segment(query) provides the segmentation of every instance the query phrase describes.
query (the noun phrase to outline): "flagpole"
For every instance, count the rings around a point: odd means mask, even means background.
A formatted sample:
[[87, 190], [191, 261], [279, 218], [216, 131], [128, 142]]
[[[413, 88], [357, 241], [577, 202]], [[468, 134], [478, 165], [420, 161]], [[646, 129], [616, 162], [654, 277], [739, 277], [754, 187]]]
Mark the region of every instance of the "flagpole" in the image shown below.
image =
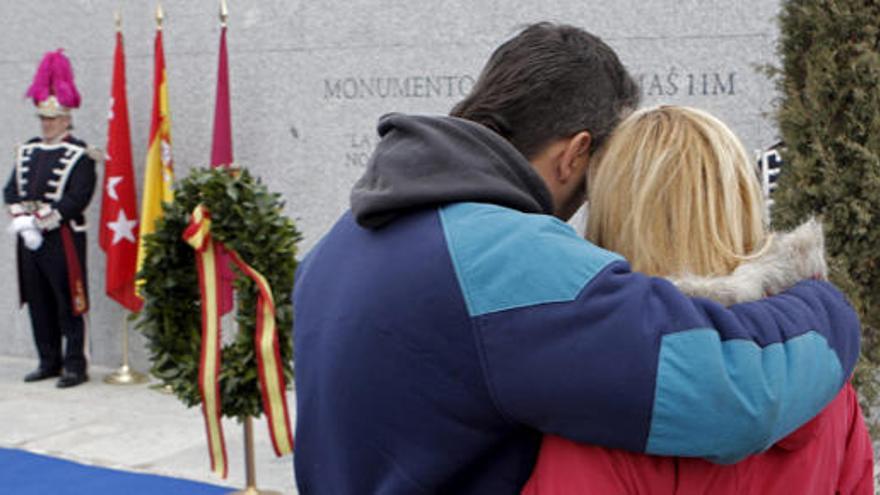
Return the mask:
[[256, 472], [254, 451], [253, 420], [252, 416], [248, 416], [243, 419], [245, 457], [246, 469], [246, 486], [244, 489], [232, 492], [227, 495], [283, 495], [279, 492], [275, 491], [259, 490], [256, 486]]
[[127, 314], [123, 316], [123, 363], [120, 368], [104, 378], [105, 383], [117, 385], [127, 385], [140, 384], [146, 382], [147, 378], [144, 374], [131, 370], [129, 362], [129, 329], [128, 318]]
[[[260, 490], [256, 486], [256, 468], [254, 448], [253, 423], [253, 417], [248, 416], [243, 419], [243, 434], [245, 465], [246, 485], [244, 489], [233, 492], [229, 495], [281, 495], [281, 492]], [[221, 30], [225, 30], [227, 26], [228, 10], [226, 0], [220, 0], [220, 8], [219, 15]], [[241, 327], [238, 332], [242, 332]]]
[[164, 18], [164, 11], [162, 8], [161, 2], [157, 2], [156, 14], [155, 15], [157, 27], [157, 30], [162, 30], [162, 26]]
[[[155, 12], [156, 27], [157, 31], [162, 31], [162, 26], [164, 18], [164, 11], [162, 8], [161, 2], [157, 2], [156, 13]], [[161, 393], [170, 395], [174, 393], [173, 388], [169, 383], [157, 389]], [[156, 105], [156, 101], [154, 101], [154, 105]], [[143, 223], [140, 227], [143, 228]], [[151, 135], [151, 140], [153, 137]]]
[[[147, 381], [147, 377], [143, 374], [131, 370], [129, 359], [129, 336], [128, 311], [123, 315], [123, 330], [122, 335], [123, 341], [122, 348], [122, 365], [115, 371], [104, 378], [104, 383], [119, 385], [127, 385], [143, 383]], [[122, 29], [122, 18], [120, 13], [117, 9], [114, 14], [115, 25], [117, 33], [121, 33]]]
[[[243, 418], [243, 435], [245, 466], [246, 485], [244, 489], [233, 492], [229, 495], [281, 495], [280, 492], [260, 490], [256, 487], [256, 468], [254, 447], [253, 426], [253, 419], [250, 415]], [[221, 31], [227, 29], [228, 11], [226, 0], [220, 0], [220, 8], [219, 15]], [[241, 327], [238, 332], [242, 332]]]

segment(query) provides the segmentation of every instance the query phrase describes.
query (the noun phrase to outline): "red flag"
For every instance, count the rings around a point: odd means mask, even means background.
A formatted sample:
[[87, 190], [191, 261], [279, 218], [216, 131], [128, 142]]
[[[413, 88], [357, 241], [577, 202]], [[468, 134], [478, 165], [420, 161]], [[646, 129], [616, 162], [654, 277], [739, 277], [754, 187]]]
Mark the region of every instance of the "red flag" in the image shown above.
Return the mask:
[[127, 106], [124, 51], [122, 33], [117, 31], [108, 130], [107, 153], [104, 174], [99, 235], [99, 245], [106, 254], [106, 291], [107, 295], [131, 311], [136, 312], [142, 308], [142, 301], [135, 293], [135, 281], [138, 238], [135, 177], [133, 171], [129, 119]]
[[226, 45], [226, 27], [222, 26], [221, 31], [219, 53], [213, 133], [211, 159], [211, 167], [229, 167], [233, 162], [233, 154], [229, 89], [227, 52]]
[[[225, 24], [221, 27], [214, 120], [211, 157], [211, 167], [230, 167], [234, 160], [233, 154], [228, 72], [228, 65], [226, 43], [226, 28]], [[220, 290], [219, 311], [222, 316], [232, 310], [234, 297], [234, 285], [235, 276], [231, 269], [230, 259], [222, 247], [218, 253], [218, 263], [220, 267]]]

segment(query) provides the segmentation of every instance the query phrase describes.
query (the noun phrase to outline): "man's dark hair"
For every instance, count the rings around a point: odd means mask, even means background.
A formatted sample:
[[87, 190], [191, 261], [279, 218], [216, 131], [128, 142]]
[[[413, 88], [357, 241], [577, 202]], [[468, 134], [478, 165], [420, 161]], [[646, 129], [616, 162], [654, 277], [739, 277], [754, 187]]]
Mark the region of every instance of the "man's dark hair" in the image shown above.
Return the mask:
[[640, 95], [638, 86], [623, 66], [612, 49], [599, 38], [579, 28], [543, 22], [531, 25], [496, 49], [489, 60], [470, 94], [453, 108], [450, 115], [463, 118], [483, 124], [507, 139], [527, 158], [531, 158], [554, 139], [568, 136], [584, 130], [590, 132], [592, 139], [591, 149], [597, 149], [613, 130], [625, 112], [638, 106]]

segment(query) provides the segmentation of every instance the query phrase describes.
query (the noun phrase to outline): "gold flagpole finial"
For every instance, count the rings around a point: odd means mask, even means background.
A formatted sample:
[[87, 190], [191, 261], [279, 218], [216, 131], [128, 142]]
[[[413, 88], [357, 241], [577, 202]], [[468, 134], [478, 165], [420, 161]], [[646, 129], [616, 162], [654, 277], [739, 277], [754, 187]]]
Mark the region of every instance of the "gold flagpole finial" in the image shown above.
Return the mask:
[[226, 0], [221, 0], [220, 5], [220, 11], [219, 15], [222, 27], [226, 27], [228, 16], [228, 11], [227, 4]]
[[114, 14], [114, 18], [116, 30], [117, 32], [121, 32], [122, 30], [122, 20], [121, 13], [117, 9]]
[[165, 15], [161, 3], [157, 3], [156, 13], [156, 17], [157, 29], [161, 30]]

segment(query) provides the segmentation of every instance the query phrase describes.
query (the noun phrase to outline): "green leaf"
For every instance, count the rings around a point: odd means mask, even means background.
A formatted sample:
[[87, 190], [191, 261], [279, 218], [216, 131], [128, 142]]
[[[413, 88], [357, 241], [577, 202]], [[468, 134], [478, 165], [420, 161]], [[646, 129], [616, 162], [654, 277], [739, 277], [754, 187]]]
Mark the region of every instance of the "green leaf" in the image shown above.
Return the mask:
[[[284, 375], [292, 379], [292, 341], [290, 329], [293, 323], [291, 297], [296, 261], [292, 255], [277, 256], [278, 246], [287, 246], [290, 253], [302, 237], [291, 220], [283, 216], [280, 195], [271, 192], [245, 168], [239, 173], [225, 169], [196, 169], [176, 185], [174, 201], [164, 207], [164, 218], [157, 222], [156, 231], [144, 238], [148, 254], [139, 275], [146, 281], [142, 289], [145, 303], [135, 327], [146, 337], [154, 374], [172, 387], [176, 396], [190, 408], [201, 401], [198, 379], [201, 345], [201, 306], [194, 251], [181, 239], [195, 205], [204, 203], [212, 215], [212, 233], [269, 280], [275, 300]], [[234, 341], [223, 348], [220, 381], [223, 415], [229, 417], [259, 416], [262, 411], [254, 346], [256, 286], [235, 268], [239, 332]]]

